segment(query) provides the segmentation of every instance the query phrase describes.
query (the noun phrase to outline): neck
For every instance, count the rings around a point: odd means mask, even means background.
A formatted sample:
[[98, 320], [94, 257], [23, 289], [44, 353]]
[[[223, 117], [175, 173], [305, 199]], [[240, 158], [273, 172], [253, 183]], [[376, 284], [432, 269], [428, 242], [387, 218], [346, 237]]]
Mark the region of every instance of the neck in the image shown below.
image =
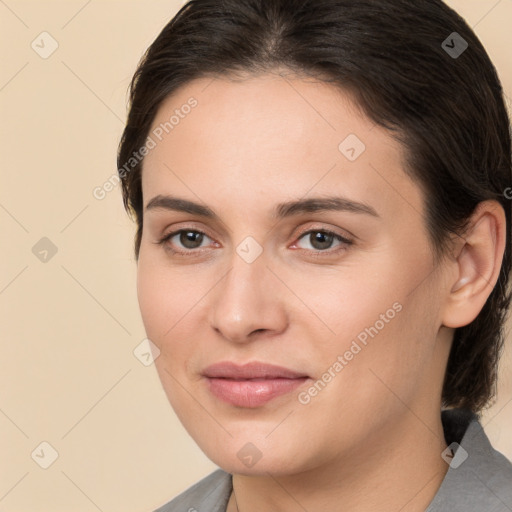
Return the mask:
[[233, 475], [233, 490], [226, 512], [255, 512], [263, 510], [283, 512], [295, 512], [299, 510], [340, 510], [340, 504], [345, 512], [424, 512], [436, 494], [449, 467], [440, 456], [446, 447], [440, 414], [436, 415], [435, 421], [426, 424], [408, 410], [398, 423], [381, 428], [364, 446], [358, 446], [350, 453], [339, 456], [325, 464], [297, 474], [267, 473], [263, 475]]

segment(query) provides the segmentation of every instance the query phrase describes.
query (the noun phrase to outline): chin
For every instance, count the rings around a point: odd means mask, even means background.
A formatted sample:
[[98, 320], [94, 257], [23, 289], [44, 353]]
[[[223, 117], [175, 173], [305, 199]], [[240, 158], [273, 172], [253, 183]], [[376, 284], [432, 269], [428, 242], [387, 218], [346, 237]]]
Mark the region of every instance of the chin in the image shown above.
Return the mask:
[[300, 445], [296, 448], [290, 447], [285, 448], [276, 440], [276, 444], [266, 440], [250, 442], [251, 436], [244, 434], [243, 438], [237, 437], [211, 442], [198, 442], [200, 439], [194, 438], [195, 442], [210, 460], [228, 473], [234, 473], [249, 476], [288, 475], [302, 472], [316, 465], [310, 460], [308, 465], [308, 455], [300, 450]]
[[208, 458], [226, 472], [236, 474], [247, 476], [268, 476], [269, 474], [276, 476], [288, 475], [300, 472], [301, 468], [295, 466], [290, 464], [291, 460], [287, 461], [287, 459], [279, 457], [279, 460], [274, 460], [274, 456], [270, 461], [268, 458], [263, 457], [252, 466], [247, 465], [230, 454], [221, 454], [217, 457], [210, 457], [207, 453]]

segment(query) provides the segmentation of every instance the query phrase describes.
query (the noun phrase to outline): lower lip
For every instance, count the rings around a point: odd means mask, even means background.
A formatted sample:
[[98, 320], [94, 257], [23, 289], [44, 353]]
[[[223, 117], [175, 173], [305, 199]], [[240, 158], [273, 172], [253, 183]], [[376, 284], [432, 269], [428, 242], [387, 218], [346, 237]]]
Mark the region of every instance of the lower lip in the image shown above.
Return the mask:
[[218, 398], [223, 401], [239, 407], [253, 408], [258, 407], [281, 395], [291, 392], [304, 383], [308, 378], [304, 377], [294, 379], [286, 378], [282, 378], [251, 380], [234, 380], [223, 378], [207, 378], [210, 391]]

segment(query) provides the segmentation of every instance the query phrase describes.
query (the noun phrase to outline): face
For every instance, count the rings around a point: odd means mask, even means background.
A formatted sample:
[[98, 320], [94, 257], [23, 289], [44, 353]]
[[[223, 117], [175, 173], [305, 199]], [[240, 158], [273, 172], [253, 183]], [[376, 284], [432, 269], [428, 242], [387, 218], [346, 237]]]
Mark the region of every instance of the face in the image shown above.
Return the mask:
[[161, 350], [154, 362], [167, 396], [183, 425], [209, 458], [227, 471], [248, 474], [303, 472], [371, 449], [372, 444], [415, 416], [409, 411], [438, 412], [441, 384], [448, 347], [442, 346], [439, 335], [444, 272], [434, 262], [424, 220], [424, 198], [418, 185], [405, 174], [401, 144], [359, 112], [347, 94], [327, 84], [273, 73], [234, 82], [226, 78], [193, 80], [161, 104], [149, 134], [156, 143], [144, 160], [142, 178], [144, 213], [137, 282], [139, 304], [148, 338]]

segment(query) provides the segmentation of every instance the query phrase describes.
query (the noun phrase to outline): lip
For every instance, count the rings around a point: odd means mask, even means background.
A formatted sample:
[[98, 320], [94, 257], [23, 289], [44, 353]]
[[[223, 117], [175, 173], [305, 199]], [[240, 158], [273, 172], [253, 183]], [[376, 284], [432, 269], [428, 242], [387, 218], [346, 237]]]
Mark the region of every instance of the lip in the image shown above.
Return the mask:
[[202, 374], [207, 380], [209, 391], [220, 400], [239, 407], [252, 408], [258, 407], [281, 395], [291, 392], [310, 378], [308, 375], [283, 367], [261, 362], [251, 362], [244, 365], [240, 365], [227, 361], [214, 364], [206, 368]]

